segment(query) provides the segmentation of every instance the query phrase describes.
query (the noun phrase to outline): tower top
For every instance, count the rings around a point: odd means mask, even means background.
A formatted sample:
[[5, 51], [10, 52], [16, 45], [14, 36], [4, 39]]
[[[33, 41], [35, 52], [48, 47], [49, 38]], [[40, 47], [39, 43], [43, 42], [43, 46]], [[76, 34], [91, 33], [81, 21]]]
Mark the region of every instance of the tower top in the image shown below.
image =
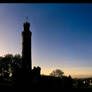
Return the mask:
[[28, 16], [25, 17], [26, 20], [23, 25], [24, 29], [24, 31], [30, 31], [30, 23], [28, 21]]
[[25, 22], [23, 25], [24, 29], [24, 31], [30, 31], [30, 23], [29, 22]]

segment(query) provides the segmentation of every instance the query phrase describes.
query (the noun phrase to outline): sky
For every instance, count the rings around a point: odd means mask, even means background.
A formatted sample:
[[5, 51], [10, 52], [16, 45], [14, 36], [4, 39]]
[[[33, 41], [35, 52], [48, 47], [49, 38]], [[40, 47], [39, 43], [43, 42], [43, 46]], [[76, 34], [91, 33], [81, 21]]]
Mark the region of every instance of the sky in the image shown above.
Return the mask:
[[52, 72], [51, 71], [56, 69], [60, 69], [64, 71], [65, 75], [69, 75], [69, 74], [73, 77], [85, 77], [92, 76], [92, 4], [82, 4], [60, 3], [45, 3], [38, 4], [36, 3], [25, 3], [13, 3], [11, 4], [7, 3], [5, 4], [1, 3], [0, 6], [0, 56], [4, 56], [5, 54], [9, 54], [9, 53], [14, 55], [16, 54], [20, 54], [21, 56], [22, 48], [22, 38], [21, 33], [23, 30], [23, 24], [26, 20], [25, 16], [28, 16], [28, 21], [31, 24], [30, 29], [32, 32], [32, 67], [36, 66], [40, 66], [41, 68], [41, 73], [43, 74], [47, 74], [47, 75]]

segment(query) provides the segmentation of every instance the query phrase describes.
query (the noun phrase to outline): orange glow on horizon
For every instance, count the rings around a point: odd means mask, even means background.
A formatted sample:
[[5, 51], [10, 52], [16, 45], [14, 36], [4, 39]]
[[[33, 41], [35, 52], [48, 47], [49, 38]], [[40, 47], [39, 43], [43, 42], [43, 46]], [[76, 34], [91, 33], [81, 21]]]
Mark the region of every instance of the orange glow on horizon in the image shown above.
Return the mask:
[[[74, 68], [63, 68], [63, 69], [61, 69], [63, 71], [65, 76], [68, 76], [71, 75], [72, 76], [72, 78], [87, 78], [87, 77], [92, 77], [92, 73], [90, 72], [92, 70], [90, 69], [90, 71], [89, 71], [89, 69], [86, 69], [87, 71], [86, 71], [85, 70], [83, 71], [83, 69], [82, 68], [78, 69], [76, 68], [74, 69]], [[46, 68], [44, 68], [41, 70], [41, 73], [42, 75], [50, 75], [51, 72], [56, 69], [52, 69], [50, 68], [50, 69], [46, 69]], [[57, 68], [56, 68], [57, 69]], [[80, 71], [79, 71], [80, 70]]]

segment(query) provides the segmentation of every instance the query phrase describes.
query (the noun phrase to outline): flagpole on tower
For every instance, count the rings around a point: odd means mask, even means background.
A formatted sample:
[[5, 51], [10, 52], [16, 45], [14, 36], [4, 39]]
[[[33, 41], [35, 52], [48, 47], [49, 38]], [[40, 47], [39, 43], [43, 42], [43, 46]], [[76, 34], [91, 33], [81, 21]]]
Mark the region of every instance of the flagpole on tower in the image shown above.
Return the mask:
[[28, 16], [24, 17], [26, 18], [26, 23], [28, 20]]

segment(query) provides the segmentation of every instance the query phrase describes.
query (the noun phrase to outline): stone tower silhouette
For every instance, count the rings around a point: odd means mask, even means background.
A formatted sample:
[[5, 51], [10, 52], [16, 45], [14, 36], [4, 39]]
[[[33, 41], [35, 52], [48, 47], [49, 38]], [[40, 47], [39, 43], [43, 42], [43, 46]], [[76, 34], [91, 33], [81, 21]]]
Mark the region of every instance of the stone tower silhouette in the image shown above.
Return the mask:
[[31, 40], [32, 32], [30, 30], [30, 23], [26, 21], [23, 25], [24, 29], [22, 33], [22, 60], [23, 62], [22, 63], [23, 71], [27, 73], [30, 73], [32, 69], [32, 67], [31, 62], [32, 64], [31, 58], [32, 60], [31, 55]]

